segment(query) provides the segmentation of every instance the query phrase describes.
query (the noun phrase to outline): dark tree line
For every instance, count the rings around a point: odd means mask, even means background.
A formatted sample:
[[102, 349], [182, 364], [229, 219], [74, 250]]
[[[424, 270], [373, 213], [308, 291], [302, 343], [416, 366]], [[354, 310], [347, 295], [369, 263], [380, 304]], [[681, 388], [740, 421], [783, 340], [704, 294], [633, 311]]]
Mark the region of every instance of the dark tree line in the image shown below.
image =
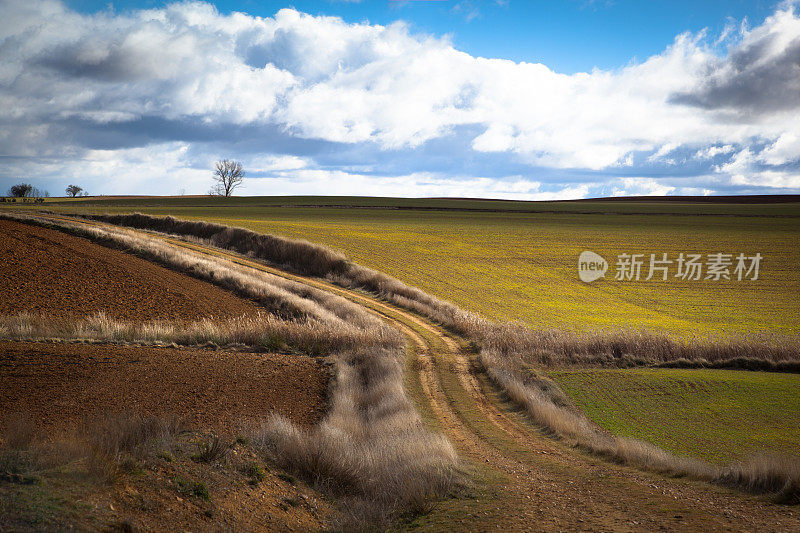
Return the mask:
[[[38, 198], [49, 197], [50, 195], [49, 191], [39, 189], [28, 183], [23, 182], [12, 186], [8, 189], [8, 196], [15, 198]], [[87, 192], [82, 187], [72, 184], [71, 184], [65, 188], [66, 195], [70, 197], [87, 196]]]
[[28, 183], [19, 183], [9, 188], [8, 192], [8, 196], [17, 198], [40, 197], [49, 197], [50, 195], [48, 191], [44, 191], [37, 188]]

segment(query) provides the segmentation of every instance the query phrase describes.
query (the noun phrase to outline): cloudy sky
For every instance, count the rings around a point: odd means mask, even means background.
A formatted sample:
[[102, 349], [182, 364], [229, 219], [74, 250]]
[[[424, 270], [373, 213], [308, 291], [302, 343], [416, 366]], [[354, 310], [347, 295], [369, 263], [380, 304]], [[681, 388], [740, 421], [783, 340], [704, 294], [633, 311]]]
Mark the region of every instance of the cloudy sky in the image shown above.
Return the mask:
[[212, 162], [223, 157], [241, 160], [249, 174], [241, 194], [351, 194], [381, 196], [458, 196], [527, 199], [552, 199], [641, 194], [747, 194], [800, 193], [800, 9], [792, 2], [610, 2], [581, 0], [531, 2], [518, 0], [259, 2], [127, 2], [0, 0], [0, 171], [0, 190], [24, 180], [56, 195], [73, 182], [96, 194], [203, 194], [210, 188]]

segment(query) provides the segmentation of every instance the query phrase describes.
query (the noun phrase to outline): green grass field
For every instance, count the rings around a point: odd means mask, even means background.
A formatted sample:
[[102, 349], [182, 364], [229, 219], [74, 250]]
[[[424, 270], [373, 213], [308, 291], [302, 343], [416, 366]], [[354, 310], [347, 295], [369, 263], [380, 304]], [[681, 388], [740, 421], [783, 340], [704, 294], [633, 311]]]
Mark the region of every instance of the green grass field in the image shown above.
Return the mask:
[[601, 426], [615, 434], [643, 439], [680, 454], [702, 458], [722, 464], [761, 449], [798, 455], [800, 448], [800, 375], [720, 370], [649, 369], [569, 369], [548, 372], [588, 416]]
[[[684, 204], [673, 202], [558, 202], [538, 203], [461, 200], [432, 200], [341, 198], [181, 198], [82, 200], [61, 204], [47, 203], [47, 207], [68, 211], [139, 212], [207, 220], [324, 243], [341, 250], [357, 262], [388, 273], [461, 306], [496, 319], [520, 319], [539, 326], [589, 329], [600, 327], [646, 327], [684, 335], [714, 335], [760, 331], [800, 333], [800, 246], [800, 207], [796, 204]], [[669, 253], [673, 258], [679, 253], [761, 253], [764, 257], [759, 281], [664, 281], [616, 282], [606, 279], [587, 286], [577, 278], [577, 258], [582, 250], [594, 250], [613, 263], [618, 253]], [[329, 207], [296, 207], [300, 205], [325, 205]], [[464, 211], [481, 208], [499, 211]]]

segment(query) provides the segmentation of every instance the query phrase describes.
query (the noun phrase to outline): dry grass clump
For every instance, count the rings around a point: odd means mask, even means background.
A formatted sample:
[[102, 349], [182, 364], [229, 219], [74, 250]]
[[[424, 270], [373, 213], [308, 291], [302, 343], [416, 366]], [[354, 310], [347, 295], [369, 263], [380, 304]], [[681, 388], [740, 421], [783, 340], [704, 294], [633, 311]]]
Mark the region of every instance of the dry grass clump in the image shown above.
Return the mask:
[[161, 320], [155, 321], [135, 322], [112, 319], [102, 313], [86, 318], [57, 318], [27, 313], [12, 316], [0, 316], [0, 339], [19, 340], [45, 340], [62, 339], [149, 344], [176, 344], [184, 346], [204, 345], [211, 343], [221, 346], [230, 345], [242, 345], [267, 350], [291, 350], [314, 356], [323, 356], [335, 351], [354, 349], [370, 343], [386, 346], [397, 346], [402, 344], [402, 338], [396, 330], [382, 324], [376, 324], [368, 330], [340, 321], [331, 324], [314, 318], [284, 320], [271, 315], [247, 316], [224, 320], [204, 319], [190, 322]]
[[181, 420], [173, 416], [144, 416], [138, 413], [123, 412], [108, 414], [83, 426], [79, 439], [81, 443], [85, 443], [87, 468], [90, 473], [108, 482], [114, 482], [122, 473], [133, 471], [137, 466], [137, 460], [169, 448], [182, 428]]
[[8, 417], [5, 424], [0, 429], [0, 445], [6, 449], [19, 450], [27, 449], [35, 440], [37, 433], [36, 425], [30, 416], [23, 413], [14, 413]]
[[41, 458], [34, 448], [37, 436], [37, 429], [31, 417], [21, 413], [15, 413], [8, 417], [5, 424], [0, 429], [0, 482], [4, 481], [21, 484], [30, 484], [38, 481], [38, 474], [42, 468]]
[[170, 446], [178, 433], [183, 429], [182, 422], [178, 417], [165, 415], [161, 416], [147, 416], [137, 413], [129, 412], [107, 413], [95, 421], [85, 424], [81, 431], [83, 436], [93, 450], [108, 456], [118, 456], [122, 454], [132, 454], [139, 453], [150, 447], [162, 449]]
[[31, 417], [18, 413], [8, 417], [0, 435], [0, 480], [23, 484], [36, 483], [42, 474], [69, 464], [81, 464], [87, 473], [99, 481], [114, 482], [122, 472], [129, 471], [136, 461], [170, 447], [176, 436], [182, 429], [181, 420], [171, 416], [147, 416], [131, 413], [110, 413], [96, 420], [86, 422], [75, 433], [63, 435], [47, 435], [37, 428]]
[[717, 481], [722, 484], [742, 488], [754, 493], [765, 493], [774, 494], [775, 499], [780, 503], [792, 505], [800, 504], [800, 464], [796, 459], [784, 456], [765, 454], [758, 454], [725, 468], [718, 477]]
[[452, 489], [459, 480], [456, 451], [444, 436], [426, 429], [417, 412], [405, 394], [402, 382], [402, 350], [375, 347], [342, 354], [337, 363], [336, 380], [331, 410], [321, 424], [309, 430], [303, 430], [278, 415], [267, 420], [254, 433], [251, 442], [262, 449], [272, 461], [323, 490], [346, 502], [347, 528], [368, 524], [385, 524], [400, 512], [424, 512], [432, 498], [440, 497]]
[[207, 463], [224, 460], [227, 456], [230, 450], [230, 446], [225, 444], [219, 437], [214, 436], [208, 441], [202, 441], [199, 445], [199, 451], [191, 457], [192, 459], [198, 462]]

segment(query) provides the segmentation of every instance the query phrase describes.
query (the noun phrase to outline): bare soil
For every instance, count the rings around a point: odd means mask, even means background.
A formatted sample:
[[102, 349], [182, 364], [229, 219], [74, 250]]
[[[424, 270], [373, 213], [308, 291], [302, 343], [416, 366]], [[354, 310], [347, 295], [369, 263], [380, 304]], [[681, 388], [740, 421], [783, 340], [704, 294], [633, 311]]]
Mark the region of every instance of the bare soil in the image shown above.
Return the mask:
[[241, 423], [278, 413], [306, 427], [316, 423], [326, 411], [328, 374], [322, 361], [299, 355], [252, 353], [217, 350], [108, 345], [103, 344], [0, 342], [0, 425], [7, 417], [22, 413], [32, 416], [39, 428], [47, 432], [67, 432], [103, 414], [128, 411], [149, 415], [179, 415], [190, 427], [232, 435], [241, 430]]
[[0, 316], [27, 312], [56, 317], [76, 317], [93, 315], [101, 311], [113, 318], [128, 320], [196, 320], [209, 317], [226, 318], [257, 314], [260, 309], [255, 303], [240, 298], [216, 286], [167, 269], [129, 254], [103, 247], [84, 239], [53, 230], [7, 220], [0, 220]]

